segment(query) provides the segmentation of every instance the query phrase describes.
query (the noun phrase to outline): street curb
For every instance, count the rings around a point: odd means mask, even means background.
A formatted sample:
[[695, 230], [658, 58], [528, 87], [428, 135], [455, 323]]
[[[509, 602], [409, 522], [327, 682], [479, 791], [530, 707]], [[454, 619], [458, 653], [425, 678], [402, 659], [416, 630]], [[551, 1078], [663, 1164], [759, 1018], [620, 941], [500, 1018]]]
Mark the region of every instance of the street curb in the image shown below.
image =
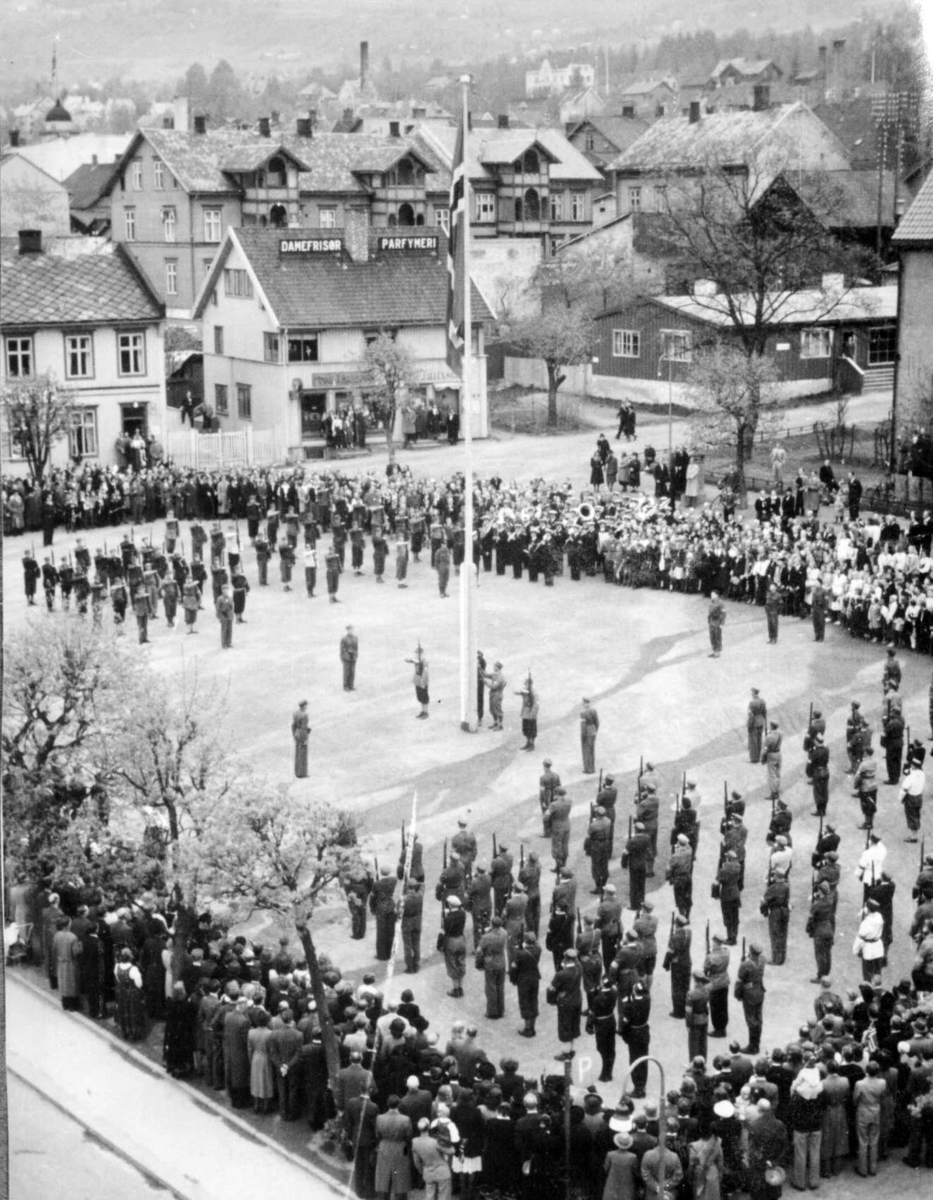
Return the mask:
[[[6, 975], [7, 983], [13, 981], [46, 1003], [82, 1029], [90, 1032], [133, 1062], [138, 1068], [150, 1074], [154, 1072], [186, 1093], [191, 1102], [204, 1109], [210, 1109], [220, 1120], [233, 1127], [246, 1138], [258, 1142], [304, 1172], [317, 1182], [325, 1184], [335, 1194], [343, 1194], [345, 1189], [338, 1180], [312, 1162], [304, 1160], [287, 1149], [266, 1134], [245, 1122], [232, 1111], [216, 1101], [209, 1095], [181, 1080], [173, 1080], [143, 1054], [115, 1037], [109, 1030], [72, 1012], [62, 1009], [51, 995], [28, 977], [13, 975], [7, 970]], [[153, 1178], [159, 1178], [158, 1173], [142, 1166], [141, 1162], [133, 1162]], [[48, 1095], [49, 1100], [71, 1116], [76, 1116]], [[178, 1193], [187, 1200], [199, 1193]], [[174, 1184], [164, 1183], [175, 1192]], [[109, 1145], [109, 1138], [99, 1135]]]

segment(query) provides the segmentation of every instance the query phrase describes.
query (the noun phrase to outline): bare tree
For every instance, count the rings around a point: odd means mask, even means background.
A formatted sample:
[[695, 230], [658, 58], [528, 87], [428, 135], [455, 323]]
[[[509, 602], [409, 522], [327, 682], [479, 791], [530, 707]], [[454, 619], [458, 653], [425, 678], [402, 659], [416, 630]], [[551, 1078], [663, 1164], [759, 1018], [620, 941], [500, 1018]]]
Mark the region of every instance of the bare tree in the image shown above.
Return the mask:
[[389, 463], [394, 465], [395, 457], [394, 424], [398, 407], [406, 398], [410, 387], [414, 380], [414, 359], [412, 353], [389, 332], [381, 331], [377, 337], [367, 344], [364, 354], [364, 360], [377, 385], [377, 397], [385, 413], [386, 437]]
[[67, 436], [72, 426], [72, 415], [75, 410], [75, 392], [59, 385], [49, 372], [33, 379], [7, 382], [0, 386], [0, 402], [7, 431], [12, 441], [27, 462], [34, 482], [41, 484], [49, 463], [53, 446]]

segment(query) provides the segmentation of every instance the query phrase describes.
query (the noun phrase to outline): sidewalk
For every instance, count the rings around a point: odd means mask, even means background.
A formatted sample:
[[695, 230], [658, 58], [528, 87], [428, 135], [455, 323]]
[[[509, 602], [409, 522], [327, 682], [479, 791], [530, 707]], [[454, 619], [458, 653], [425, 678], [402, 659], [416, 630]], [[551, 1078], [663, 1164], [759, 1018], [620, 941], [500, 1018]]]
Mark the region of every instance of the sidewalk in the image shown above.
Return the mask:
[[[164, 1187], [189, 1200], [227, 1200], [242, 1193], [244, 1181], [261, 1171], [264, 1192], [273, 1195], [324, 1197], [345, 1195], [330, 1179], [243, 1122], [224, 1105], [216, 1104], [171, 1078], [131, 1048], [81, 1019], [63, 1011], [56, 1000], [6, 971], [7, 1067], [62, 1109], [74, 1113], [101, 1140]], [[10, 1111], [11, 1124], [15, 1126], [17, 1113]]]

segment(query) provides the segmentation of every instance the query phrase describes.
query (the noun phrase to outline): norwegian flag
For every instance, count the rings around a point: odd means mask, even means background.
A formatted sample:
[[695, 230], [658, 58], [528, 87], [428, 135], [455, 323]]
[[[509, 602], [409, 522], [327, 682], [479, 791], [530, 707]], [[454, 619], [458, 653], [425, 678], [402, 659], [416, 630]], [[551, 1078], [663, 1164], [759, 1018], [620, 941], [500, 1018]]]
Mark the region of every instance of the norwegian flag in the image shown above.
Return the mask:
[[465, 227], [468, 217], [466, 206], [465, 135], [462, 119], [458, 131], [453, 163], [449, 205], [447, 321], [447, 345], [446, 360], [452, 371], [461, 374], [465, 341], [464, 318], [464, 290], [466, 279], [465, 243]]

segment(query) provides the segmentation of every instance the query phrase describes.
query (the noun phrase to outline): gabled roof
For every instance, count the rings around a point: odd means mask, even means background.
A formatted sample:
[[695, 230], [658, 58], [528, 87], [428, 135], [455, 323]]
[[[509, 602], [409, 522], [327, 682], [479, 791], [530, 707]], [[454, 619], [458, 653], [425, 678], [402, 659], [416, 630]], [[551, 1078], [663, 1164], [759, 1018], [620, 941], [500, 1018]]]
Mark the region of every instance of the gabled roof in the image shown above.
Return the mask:
[[620, 96], [631, 96], [648, 95], [659, 87], [663, 87], [672, 92], [674, 91], [666, 79], [641, 78], [621, 88], [616, 92]]
[[[875, 227], [878, 220], [878, 174], [871, 171], [790, 171], [782, 176], [783, 182], [796, 193], [805, 205], [815, 198], [824, 207], [832, 208], [824, 224], [830, 229]], [[882, 178], [882, 201], [881, 205], [882, 225], [893, 225], [894, 186], [894, 172], [884, 171]]]
[[629, 148], [649, 127], [649, 122], [641, 118], [634, 117], [609, 116], [602, 114], [582, 118], [568, 133], [568, 138], [572, 138], [587, 126], [599, 133], [619, 152]]
[[746, 160], [750, 152], [792, 115], [801, 112], [811, 114], [806, 105], [799, 101], [793, 104], [780, 106], [760, 111], [734, 111], [706, 114], [696, 123], [681, 115], [661, 119], [653, 123], [642, 136], [609, 165], [611, 170], [668, 170], [707, 166], [712, 154], [720, 164], [740, 163]]
[[[484, 128], [472, 130], [467, 139], [467, 167], [470, 179], [474, 181], [489, 181], [494, 177], [490, 167], [514, 161], [533, 145], [544, 151], [550, 163], [549, 172], [551, 180], [602, 181], [602, 175], [577, 148], [572, 145], [561, 130], [543, 126], [533, 130]], [[452, 162], [457, 133], [456, 127], [432, 127], [421, 130], [422, 138], [439, 153], [449, 168]]]
[[750, 60], [741, 57], [724, 60], [720, 60], [710, 74], [711, 79], [718, 78], [728, 67], [732, 67], [735, 71], [744, 77], [759, 75], [769, 67], [774, 67], [780, 74], [784, 74], [771, 59]]
[[908, 250], [912, 246], [933, 248], [933, 172], [926, 179], [900, 223], [892, 238], [893, 243]]
[[[407, 325], [443, 325], [446, 321], [448, 275], [446, 265], [447, 241], [438, 231], [438, 255], [393, 253], [372, 256], [368, 262], [354, 262], [346, 252], [300, 258], [279, 255], [279, 243], [285, 234], [290, 238], [339, 235], [342, 230], [273, 230], [252, 227], [227, 230], [225, 241], [199, 293], [193, 316], [200, 316], [226, 260], [234, 249], [239, 247], [259, 289], [280, 327], [373, 328]], [[475, 283], [472, 287], [473, 321], [479, 323], [493, 318]]]
[[46, 177], [56, 188], [66, 186], [61, 183], [42, 167], [32, 161], [26, 156], [20, 153], [18, 148], [5, 150], [0, 156], [0, 167], [9, 163], [14, 160], [18, 160], [24, 163], [33, 171], [38, 172]]
[[[834, 302], [831, 294], [820, 290], [804, 290], [794, 293], [787, 292], [786, 304], [782, 298], [785, 293], [776, 293], [764, 307], [780, 314], [773, 324], [782, 326], [819, 324], [893, 318], [897, 315], [897, 285], [877, 287], [858, 287], [842, 292]], [[697, 321], [723, 328], [734, 327], [734, 322], [727, 308], [725, 297], [713, 295], [700, 298], [690, 295], [653, 297], [649, 302]], [[755, 324], [756, 297], [733, 296], [733, 300], [744, 325]]]
[[877, 127], [873, 114], [873, 101], [871, 97], [857, 97], [841, 103], [820, 103], [813, 106], [813, 112], [833, 133], [843, 145], [853, 165], [877, 166]]
[[299, 186], [303, 195], [314, 192], [365, 195], [371, 190], [358, 178], [358, 173], [381, 172], [388, 170], [407, 154], [413, 155], [431, 175], [426, 182], [429, 191], [449, 192], [450, 172], [433, 146], [417, 133], [396, 138], [378, 134], [339, 132], [316, 133], [309, 139], [290, 135], [286, 144], [300, 155], [307, 166], [307, 172], [302, 174]]
[[109, 182], [114, 169], [113, 164], [88, 163], [81, 166], [65, 179], [64, 186], [69, 193], [71, 208], [79, 210], [88, 209], [97, 205], [106, 194]]
[[0, 291], [0, 326], [34, 327], [87, 324], [112, 325], [139, 322], [157, 323], [164, 315], [164, 307], [128, 254], [119, 246], [111, 251], [66, 258], [50, 253], [19, 255], [17, 239], [4, 239], [0, 245], [0, 268], [3, 282]]

